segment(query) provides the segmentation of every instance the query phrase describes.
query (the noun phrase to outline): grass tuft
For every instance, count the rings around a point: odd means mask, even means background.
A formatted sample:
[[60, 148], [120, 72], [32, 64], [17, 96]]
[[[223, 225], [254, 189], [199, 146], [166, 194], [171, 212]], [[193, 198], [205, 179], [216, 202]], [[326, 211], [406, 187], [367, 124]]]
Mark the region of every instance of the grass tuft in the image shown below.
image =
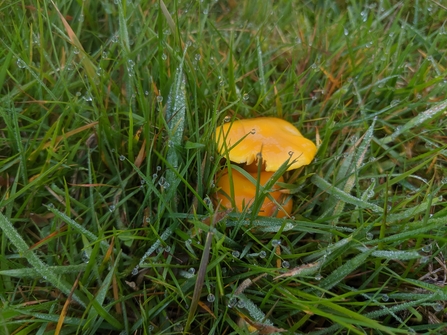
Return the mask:
[[[25, 2], [0, 2], [0, 312], [0, 333], [7, 334], [301, 334], [441, 334], [446, 332], [446, 244], [447, 209], [445, 198], [447, 181], [446, 108], [446, 8], [441, 2], [429, 0], [391, 2], [341, 1], [148, 1]], [[295, 205], [289, 218], [257, 217], [257, 212], [275, 180], [286, 170], [286, 165], [260, 191], [252, 206], [242, 213], [220, 210], [213, 201], [218, 173], [225, 167], [246, 173], [217, 153], [214, 130], [226, 121], [272, 115], [290, 121], [319, 146], [315, 162], [299, 170], [286, 172], [282, 186], [293, 199]]]

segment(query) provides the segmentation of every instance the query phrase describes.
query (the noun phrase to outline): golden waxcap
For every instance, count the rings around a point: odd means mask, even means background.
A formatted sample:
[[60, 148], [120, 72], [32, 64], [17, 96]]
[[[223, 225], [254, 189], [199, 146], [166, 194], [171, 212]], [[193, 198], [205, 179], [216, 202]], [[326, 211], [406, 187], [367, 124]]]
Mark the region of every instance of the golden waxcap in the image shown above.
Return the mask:
[[224, 124], [216, 129], [216, 139], [218, 151], [222, 155], [226, 155], [226, 150], [229, 150], [228, 155], [230, 160], [236, 163], [245, 163], [249, 165], [257, 162], [258, 153], [262, 153], [262, 158], [265, 165], [265, 171], [277, 171], [289, 158], [291, 165], [288, 170], [296, 169], [302, 166], [307, 165], [312, 161], [316, 154], [317, 149], [315, 144], [300, 133], [297, 128], [287, 121], [278, 118], [270, 117], [262, 117], [260, 118], [238, 120]]
[[[233, 203], [231, 200], [231, 182], [233, 186], [234, 196], [233, 202], [238, 212], [242, 212], [246, 208], [252, 205], [256, 195], [256, 185], [254, 184], [243, 175], [232, 168], [231, 179], [227, 169], [224, 169], [220, 175], [217, 183], [218, 191], [215, 195], [216, 202], [220, 202], [221, 206], [227, 209], [233, 208]], [[287, 203], [282, 203], [288, 195], [281, 193], [278, 185], [274, 183], [273, 191], [269, 193], [277, 203], [272, 201], [267, 197], [266, 197], [258, 214], [260, 216], [272, 216], [277, 212], [276, 217], [280, 218], [288, 216], [291, 213], [293, 204], [292, 199], [287, 199]], [[272, 172], [261, 172], [259, 179], [260, 185], [264, 186], [274, 173]], [[257, 173], [249, 173], [256, 181], [258, 177]], [[279, 177], [278, 182], [282, 182], [284, 181], [283, 177]]]

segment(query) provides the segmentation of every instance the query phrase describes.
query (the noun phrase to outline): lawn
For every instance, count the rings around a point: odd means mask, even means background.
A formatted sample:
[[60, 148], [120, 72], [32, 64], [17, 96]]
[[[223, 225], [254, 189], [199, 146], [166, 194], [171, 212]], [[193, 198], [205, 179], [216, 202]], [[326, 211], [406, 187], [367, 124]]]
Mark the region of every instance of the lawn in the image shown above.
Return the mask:
[[[138, 0], [0, 1], [0, 334], [313, 334], [447, 334], [447, 200], [447, 70], [447, 8], [442, 1], [426, 0], [379, 1], [219, 0]], [[319, 148], [311, 164], [288, 172], [284, 164], [269, 182], [271, 186], [283, 174], [282, 193], [293, 200], [292, 212], [284, 218], [257, 216], [270, 188], [258, 186], [256, 200], [242, 211], [220, 208], [215, 195], [221, 170], [241, 171], [215, 143], [216, 129], [226, 123], [257, 117], [276, 117], [289, 121]]]

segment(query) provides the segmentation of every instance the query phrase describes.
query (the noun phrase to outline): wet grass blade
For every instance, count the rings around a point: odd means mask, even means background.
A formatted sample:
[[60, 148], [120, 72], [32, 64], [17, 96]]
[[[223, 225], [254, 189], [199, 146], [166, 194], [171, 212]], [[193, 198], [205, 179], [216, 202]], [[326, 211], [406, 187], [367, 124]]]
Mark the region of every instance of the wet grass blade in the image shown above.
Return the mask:
[[[8, 219], [0, 212], [0, 227], [6, 236], [17, 249], [19, 254], [26, 259], [38, 274], [47, 282], [68, 296], [71, 291], [71, 286], [61, 278], [54, 273], [29, 247]], [[78, 294], [74, 293], [72, 295], [73, 299], [82, 306], [85, 307], [86, 305], [83, 299]]]

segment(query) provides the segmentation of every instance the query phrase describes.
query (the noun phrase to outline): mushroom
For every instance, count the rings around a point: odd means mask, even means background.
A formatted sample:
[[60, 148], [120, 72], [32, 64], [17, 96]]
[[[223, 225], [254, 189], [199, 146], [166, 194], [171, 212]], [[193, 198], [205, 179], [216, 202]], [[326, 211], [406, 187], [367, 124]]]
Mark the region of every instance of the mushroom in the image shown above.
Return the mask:
[[250, 165], [257, 162], [258, 153], [262, 153], [263, 162], [265, 163], [265, 171], [277, 171], [285, 162], [289, 161], [290, 165], [287, 170], [297, 169], [302, 166], [309, 164], [315, 156], [317, 149], [314, 143], [302, 135], [295, 126], [284, 120], [272, 117], [264, 117], [250, 119], [238, 120], [231, 123], [227, 123], [217, 128], [216, 135], [217, 148], [220, 154], [224, 155], [228, 154], [229, 159], [236, 163], [244, 163]]
[[[234, 169], [231, 170], [231, 179], [228, 169], [224, 169], [221, 173], [218, 180], [217, 185], [219, 189], [216, 194], [216, 202], [220, 202], [220, 205], [226, 209], [235, 207], [240, 213], [253, 204], [256, 196], [257, 186], [242, 174]], [[291, 213], [293, 203], [291, 199], [284, 199], [286, 195], [281, 192], [279, 186], [275, 183], [273, 187], [273, 191], [268, 193], [277, 201], [275, 203], [267, 197], [265, 198], [258, 215], [261, 216], [273, 216], [276, 212], [276, 217], [281, 218], [287, 216]], [[260, 185], [265, 186], [274, 173], [265, 171], [260, 173], [259, 180]], [[248, 173], [256, 180], [258, 179], [258, 173]], [[276, 182], [283, 182], [284, 180], [282, 176]], [[234, 198], [231, 198], [231, 188], [233, 188]], [[282, 202], [286, 200], [285, 204]]]

